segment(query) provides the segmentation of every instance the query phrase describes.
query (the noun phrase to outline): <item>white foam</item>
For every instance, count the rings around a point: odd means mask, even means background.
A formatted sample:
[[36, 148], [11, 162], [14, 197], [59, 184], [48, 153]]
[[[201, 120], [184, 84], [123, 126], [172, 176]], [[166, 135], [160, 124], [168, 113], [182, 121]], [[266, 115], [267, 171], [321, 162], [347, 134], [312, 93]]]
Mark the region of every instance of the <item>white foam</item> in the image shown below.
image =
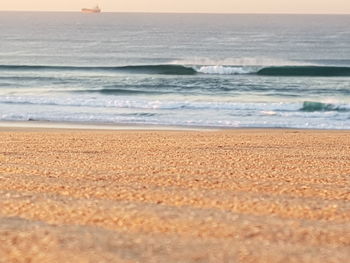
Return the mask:
[[210, 74], [229, 75], [247, 74], [251, 73], [256, 72], [256, 69], [249, 68], [245, 67], [234, 67], [215, 65], [217, 66], [203, 66], [196, 69], [199, 73]]
[[252, 57], [230, 58], [217, 59], [213, 58], [197, 58], [192, 58], [177, 60], [170, 62], [170, 64], [183, 65], [201, 66], [205, 65], [210, 66], [220, 65], [224, 66], [228, 66], [232, 65], [245, 67], [243, 66], [303, 66], [312, 65], [312, 64], [305, 62], [289, 60], [280, 58], [258, 57]]
[[6, 103], [4, 104], [24, 105], [28, 104], [33, 106], [46, 105], [82, 107], [104, 108], [141, 109], [164, 110], [186, 109], [199, 110], [257, 110], [264, 111], [287, 110], [298, 110], [303, 106], [299, 103], [292, 103], [274, 102], [266, 103], [225, 101], [227, 102], [220, 101], [200, 100], [187, 98], [187, 100], [164, 100], [129, 97], [130, 96], [111, 96], [107, 97], [103, 96], [81, 96], [77, 97], [73, 96], [56, 96], [52, 97], [46, 96], [0, 96], [0, 104]]
[[[301, 128], [317, 128], [350, 129], [350, 124], [347, 114], [341, 114], [337, 112], [302, 112], [297, 110], [285, 111], [279, 109], [296, 108], [294, 104], [279, 105], [275, 104], [274, 105], [262, 103], [229, 103], [231, 104], [195, 103], [188, 108], [168, 111], [163, 109], [164, 105], [158, 109], [145, 111], [157, 114], [147, 116], [140, 114], [127, 114], [130, 113], [140, 112], [139, 110], [125, 109], [126, 110], [106, 108], [97, 110], [84, 107], [76, 109], [71, 107], [35, 105], [18, 105], [11, 107], [0, 103], [0, 121], [26, 121], [31, 120], [57, 122], [102, 123], [143, 124], [170, 125], [198, 126], [221, 127], [278, 127]], [[270, 114], [275, 111], [277, 114]], [[205, 110], [201, 110], [203, 106]]]

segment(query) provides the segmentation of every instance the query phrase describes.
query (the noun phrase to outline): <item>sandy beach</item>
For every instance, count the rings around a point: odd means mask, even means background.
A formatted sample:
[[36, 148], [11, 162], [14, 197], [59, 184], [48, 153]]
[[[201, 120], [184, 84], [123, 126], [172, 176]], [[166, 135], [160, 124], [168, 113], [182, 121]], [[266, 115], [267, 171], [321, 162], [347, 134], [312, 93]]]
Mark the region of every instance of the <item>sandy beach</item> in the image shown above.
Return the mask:
[[0, 262], [236, 262], [347, 262], [350, 257], [350, 131], [309, 130], [245, 129], [214, 131], [86, 130], [18, 128], [0, 128]]

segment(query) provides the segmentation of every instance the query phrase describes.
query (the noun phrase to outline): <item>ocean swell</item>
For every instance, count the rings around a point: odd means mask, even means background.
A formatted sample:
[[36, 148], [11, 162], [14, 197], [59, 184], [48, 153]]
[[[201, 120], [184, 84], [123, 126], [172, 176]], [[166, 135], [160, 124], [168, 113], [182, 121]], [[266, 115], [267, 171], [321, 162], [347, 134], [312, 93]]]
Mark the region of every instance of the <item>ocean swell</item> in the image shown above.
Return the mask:
[[281, 67], [267, 67], [260, 69], [257, 73], [257, 75], [270, 76], [300, 76], [321, 77], [327, 77], [346, 76], [350, 76], [350, 67], [323, 66], [283, 66]]
[[89, 67], [83, 66], [60, 66], [38, 65], [0, 65], [0, 71], [87, 71], [106, 72], [104, 71], [113, 72], [120, 72], [140, 74], [145, 74], [184, 75], [193, 75], [197, 73], [197, 72], [194, 68], [181, 65], [141, 65], [119, 66], [114, 67], [104, 66], [93, 66]]
[[346, 105], [340, 105], [328, 103], [316, 102], [310, 101], [306, 101], [302, 103], [304, 104], [300, 110], [305, 112], [332, 111], [345, 112], [350, 111], [350, 108], [345, 106]]
[[350, 67], [326, 66], [258, 66], [222, 65], [218, 65], [214, 66], [210, 65], [186, 65], [164, 64], [162, 65], [140, 65], [118, 66], [113, 67], [105, 66], [93, 66], [89, 67], [75, 66], [56, 66], [34, 65], [0, 65], [0, 71], [53, 71], [57, 72], [62, 71], [74, 71], [103, 72], [118, 72], [132, 74], [165, 75], [194, 75], [199, 74], [222, 75], [243, 75], [247, 74], [265, 76], [298, 76], [321, 77], [350, 77]]

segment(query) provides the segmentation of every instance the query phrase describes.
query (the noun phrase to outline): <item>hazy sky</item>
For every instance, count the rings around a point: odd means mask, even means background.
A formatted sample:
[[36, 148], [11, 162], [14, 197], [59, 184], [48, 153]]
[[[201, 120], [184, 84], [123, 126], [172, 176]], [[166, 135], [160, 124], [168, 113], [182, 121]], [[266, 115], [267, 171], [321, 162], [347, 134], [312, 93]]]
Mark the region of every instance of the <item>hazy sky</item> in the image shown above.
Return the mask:
[[108, 11], [123, 12], [127, 11], [132, 12], [196, 12], [219, 13], [337, 13], [350, 14], [350, 0], [91, 0], [12, 0], [8, 1], [4, 0], [0, 5], [0, 10], [23, 10], [56, 11], [78, 11], [83, 7], [92, 7], [98, 3], [104, 11]]

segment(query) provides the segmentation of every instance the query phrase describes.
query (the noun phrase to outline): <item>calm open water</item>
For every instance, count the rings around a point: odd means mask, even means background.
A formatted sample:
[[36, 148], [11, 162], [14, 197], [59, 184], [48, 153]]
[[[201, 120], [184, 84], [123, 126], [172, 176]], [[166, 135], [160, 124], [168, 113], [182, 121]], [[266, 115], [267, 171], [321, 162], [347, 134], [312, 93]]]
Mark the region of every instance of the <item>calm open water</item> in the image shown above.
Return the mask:
[[205, 15], [183, 14], [132, 14], [104, 13], [100, 14], [0, 12], [0, 121], [62, 121], [103, 123], [147, 124], [226, 127], [280, 127], [332, 129], [350, 129], [350, 16], [282, 15]]

